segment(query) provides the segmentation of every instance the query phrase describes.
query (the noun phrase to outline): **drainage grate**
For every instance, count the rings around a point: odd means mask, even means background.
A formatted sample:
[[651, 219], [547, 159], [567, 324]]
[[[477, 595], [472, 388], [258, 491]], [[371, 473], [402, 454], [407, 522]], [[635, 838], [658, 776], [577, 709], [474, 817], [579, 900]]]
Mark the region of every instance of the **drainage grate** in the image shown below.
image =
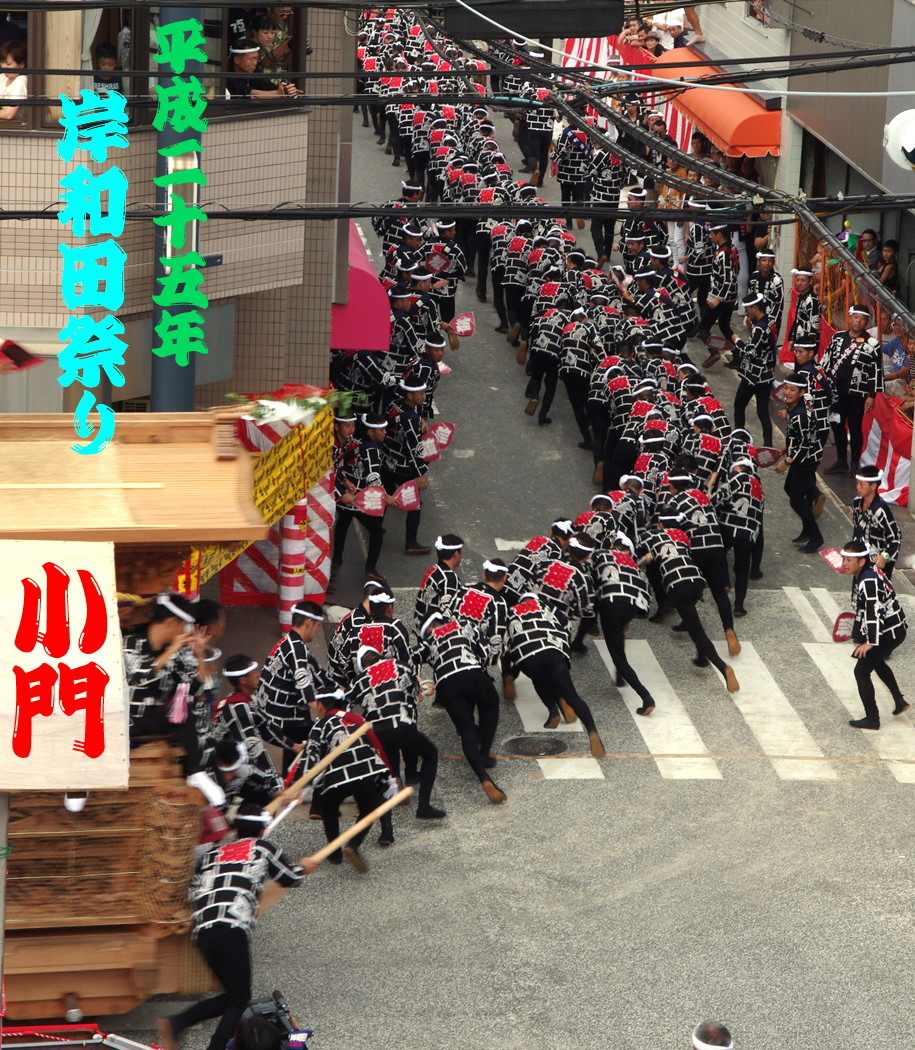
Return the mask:
[[506, 741], [502, 746], [503, 750], [510, 754], [529, 757], [550, 756], [562, 754], [568, 750], [568, 745], [563, 741], [555, 736], [525, 736]]

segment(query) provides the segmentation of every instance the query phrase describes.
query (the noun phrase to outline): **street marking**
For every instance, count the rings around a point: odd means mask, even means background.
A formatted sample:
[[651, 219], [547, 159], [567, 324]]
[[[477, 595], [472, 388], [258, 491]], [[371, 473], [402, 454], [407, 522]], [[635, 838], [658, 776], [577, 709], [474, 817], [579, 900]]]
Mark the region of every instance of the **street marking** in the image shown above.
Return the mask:
[[520, 540], [509, 540], [496, 537], [494, 541], [497, 551], [521, 550], [530, 539]]
[[[779, 777], [786, 780], [837, 779], [837, 772], [824, 758], [823, 753], [799, 716], [781, 690], [751, 643], [743, 642], [740, 655], [730, 658], [740, 683], [740, 690], [731, 696], [733, 703], [744, 718], [764, 753], [770, 756], [773, 768]], [[782, 756], [792, 756], [795, 760], [785, 761]]]
[[593, 758], [583, 757], [574, 758], [536, 759], [545, 779], [606, 779], [597, 760]]
[[[915, 735], [912, 722], [909, 714], [894, 717], [888, 713], [881, 712], [881, 729], [877, 732], [858, 731], [858, 735], [867, 738], [869, 744], [886, 763], [886, 767], [899, 783], [915, 783]], [[803, 643], [808, 655], [820, 671], [829, 686], [853, 718], [863, 718], [863, 711], [853, 675], [854, 668], [852, 659], [840, 661], [835, 658], [838, 651], [844, 656], [851, 650], [838, 648], [835, 643], [820, 645], [813, 643]], [[880, 689], [880, 684], [874, 675], [876, 688]], [[900, 760], [907, 764], [897, 764]]]
[[831, 634], [825, 627], [811, 604], [800, 588], [787, 586], [782, 588], [786, 596], [794, 607], [803, 622], [807, 626], [816, 642], [831, 642]]
[[536, 693], [531, 680], [525, 676], [520, 676], [515, 679], [516, 699], [514, 705], [521, 719], [525, 732], [532, 733], [553, 733], [564, 732], [585, 733], [584, 727], [578, 719], [572, 723], [567, 723], [562, 719], [556, 728], [551, 730], [545, 729], [543, 723], [547, 717], [547, 709]]
[[836, 601], [830, 592], [824, 588], [811, 588], [811, 593], [818, 603], [826, 616], [828, 623], [832, 624], [843, 610]]
[[[704, 757], [708, 750], [651, 650], [650, 643], [641, 639], [627, 643], [627, 654], [632, 665], [658, 705], [649, 717], [638, 716], [633, 712], [642, 702], [631, 688], [623, 687], [620, 692], [648, 748], [652, 753], [662, 777], [666, 779], [722, 779], [722, 775], [714, 759]], [[614, 683], [616, 679], [616, 671], [605, 642], [600, 639], [594, 643]]]
[[451, 456], [455, 458], [467, 459], [475, 457], [475, 450], [471, 449], [455, 449], [451, 451]]

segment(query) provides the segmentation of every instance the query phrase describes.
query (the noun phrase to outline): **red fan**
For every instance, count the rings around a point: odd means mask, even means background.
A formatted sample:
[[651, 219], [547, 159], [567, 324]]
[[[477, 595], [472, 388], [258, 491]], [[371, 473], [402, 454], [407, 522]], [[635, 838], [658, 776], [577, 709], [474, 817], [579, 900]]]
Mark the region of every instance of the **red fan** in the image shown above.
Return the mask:
[[384, 514], [386, 506], [386, 494], [384, 488], [376, 485], [367, 487], [355, 493], [353, 499], [353, 504], [358, 511], [373, 516], [380, 516]]
[[446, 422], [439, 422], [430, 425], [427, 429], [426, 435], [432, 435], [436, 446], [439, 451], [442, 451], [449, 447], [452, 441], [455, 429], [454, 424]]
[[843, 560], [839, 548], [824, 548], [819, 551], [821, 557], [837, 572], [842, 573], [843, 569]]
[[473, 335], [475, 331], [475, 317], [472, 311], [457, 315], [451, 322], [451, 327], [455, 334], [461, 337], [465, 337]]
[[43, 359], [32, 354], [13, 341], [5, 340], [0, 346], [0, 371], [21, 371], [42, 363]]
[[854, 614], [850, 612], [843, 612], [838, 615], [834, 624], [832, 637], [835, 642], [844, 642], [849, 641], [852, 637], [855, 618]]
[[783, 450], [771, 447], [762, 446], [757, 451], [757, 457], [760, 468], [765, 468], [775, 465], [785, 454]]
[[395, 506], [402, 510], [409, 511], [420, 508], [421, 502], [420, 493], [415, 481], [411, 480], [402, 484], [395, 490], [394, 495]]
[[427, 431], [420, 440], [419, 445], [419, 450], [422, 457], [425, 462], [434, 462], [440, 458], [440, 449], [436, 443], [434, 434]]
[[723, 353], [734, 348], [734, 344], [729, 340], [723, 336], [715, 334], [708, 337], [706, 344], [709, 349], [719, 353]]
[[785, 404], [786, 400], [784, 392], [784, 383], [776, 383], [772, 385], [771, 395], [771, 399], [780, 404]]
[[558, 176], [559, 167], [558, 166], [558, 162], [554, 161], [551, 161], [549, 167], [549, 173], [551, 178], [556, 179]]
[[450, 257], [439, 251], [433, 250], [426, 259], [426, 266], [431, 273], [437, 275], [448, 269], [452, 261]]
[[449, 366], [445, 365], [443, 361], [440, 361], [438, 364], [439, 373], [443, 376], [451, 374], [452, 370]]

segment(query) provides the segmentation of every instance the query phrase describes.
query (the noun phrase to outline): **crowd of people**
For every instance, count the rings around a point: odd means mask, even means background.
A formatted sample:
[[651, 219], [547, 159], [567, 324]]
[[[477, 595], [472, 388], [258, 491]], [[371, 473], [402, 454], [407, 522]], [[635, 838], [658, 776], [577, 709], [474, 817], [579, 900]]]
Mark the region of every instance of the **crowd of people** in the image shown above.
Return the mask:
[[[392, 76], [365, 83], [366, 121], [403, 169], [402, 193], [375, 222], [385, 260], [380, 277], [392, 303], [389, 350], [340, 353], [332, 363], [334, 386], [360, 395], [360, 408], [334, 419], [334, 460], [337, 512], [332, 561], [339, 567], [353, 518], [367, 531], [363, 600], [335, 628], [324, 667], [310, 646], [326, 621], [322, 606], [304, 600], [293, 608], [291, 628], [264, 660], [236, 653], [221, 668], [228, 695], [207, 703], [214, 676], [207, 655], [221, 623], [218, 606], [160, 594], [149, 622], [124, 636], [132, 741], [163, 734], [181, 740], [186, 774], [220, 810], [238, 806], [237, 841], [204, 849], [191, 896], [197, 940], [226, 991], [163, 1022], [162, 1045], [172, 1050], [182, 1031], [206, 1017], [222, 1017], [209, 1050], [221, 1050], [251, 995], [248, 942], [256, 914], [317, 865], [307, 857], [292, 865], [262, 833], [272, 817], [262, 812], [354, 732], [365, 733], [320, 772], [303, 797], [331, 843], [338, 837], [341, 802], [350, 797], [367, 819], [405, 783], [417, 786], [415, 819], [441, 822], [447, 811], [434, 800], [440, 743], [420, 729], [420, 704], [434, 704], [448, 713], [473, 782], [495, 806], [508, 800], [495, 778], [495, 743], [503, 700], [516, 699], [516, 679], [526, 675], [544, 706], [545, 729], [580, 720], [594, 758], [606, 757], [594, 712], [575, 684], [572, 659], [602, 634], [622, 685], [639, 695], [638, 716], [650, 717], [658, 701], [626, 656], [625, 629], [637, 617], [658, 624], [674, 614], [693, 644], [695, 666], [716, 669], [729, 693], [740, 689], [735, 672], [709, 637], [697, 604], [709, 592], [731, 657], [741, 652], [734, 619], [747, 616], [749, 583], [762, 578], [764, 500], [759, 461], [775, 462], [802, 528], [793, 542], [812, 555], [824, 544], [818, 521], [825, 501], [815, 475], [831, 430], [838, 458], [828, 471], [850, 473], [856, 482], [853, 536], [839, 552], [853, 583], [855, 676], [865, 713], [850, 726], [875, 731], [881, 725], [871, 675], [889, 687], [897, 715], [910, 707], [885, 660], [905, 639], [906, 622], [890, 581], [901, 543], [891, 509], [879, 495], [880, 471], [862, 462], [861, 419], [885, 379], [881, 347], [869, 333], [869, 309], [857, 305], [818, 361], [820, 314], [809, 268], [791, 274], [797, 298], [788, 333], [795, 359], [781, 386], [786, 448], [773, 450], [770, 409], [785, 288], [767, 244], [755, 245], [755, 264], [740, 294], [737, 232], [696, 196], [685, 201], [694, 215], [674, 253], [669, 225], [648, 216], [646, 179], [582, 126], [559, 123], [542, 86], [525, 78], [527, 56], [513, 41], [503, 45], [514, 67], [500, 87], [532, 106], [504, 114], [530, 178], [519, 181], [496, 137], [496, 123], [484, 104], [411, 105], [411, 69], [439, 70], [438, 91], [471, 90], [477, 66], [449, 41], [420, 34], [409, 11], [366, 16], [359, 36], [362, 69], [388, 69]], [[526, 370], [520, 408], [545, 428], [560, 379], [593, 468], [594, 498], [576, 514], [550, 522], [509, 561], [487, 557], [480, 579], [467, 581], [461, 571], [464, 542], [456, 532], [420, 540], [421, 506], [406, 511], [405, 552], [435, 559], [423, 574], [409, 618], [398, 618], [394, 594], [380, 570], [385, 518], [397, 513], [398, 493], [413, 484], [420, 505], [431, 459], [426, 444], [445, 348], [453, 343], [456, 287], [470, 279]], [[625, 203], [626, 219], [593, 223], [594, 256], [576, 242], [575, 205], [591, 199]], [[414, 211], [422, 200], [491, 204], [493, 218], [429, 220]], [[730, 417], [702, 373], [723, 362], [736, 369], [740, 381]], [[569, 219], [543, 217], [537, 188], [553, 162]], [[364, 872], [367, 826], [326, 859]], [[692, 1036], [695, 1047], [732, 1045], [727, 1029], [705, 1025]], [[383, 490], [386, 514], [368, 513], [357, 497], [368, 488]], [[745, 410], [754, 399], [763, 444], [758, 450], [745, 426]], [[380, 816], [379, 847], [396, 842], [391, 812]], [[687, 340], [696, 336], [708, 346], [701, 366], [690, 360]], [[526, 217], [500, 219], [499, 205], [524, 203]], [[743, 316], [743, 338], [730, 325], [738, 305]], [[280, 749], [284, 761], [276, 769], [266, 745]]]

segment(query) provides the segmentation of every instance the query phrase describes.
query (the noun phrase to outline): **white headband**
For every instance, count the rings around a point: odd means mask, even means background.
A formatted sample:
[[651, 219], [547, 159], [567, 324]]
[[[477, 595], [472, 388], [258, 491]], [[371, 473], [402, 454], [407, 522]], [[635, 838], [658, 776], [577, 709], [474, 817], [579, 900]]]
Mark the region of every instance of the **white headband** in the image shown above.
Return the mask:
[[444, 618], [441, 613], [435, 612], [430, 615], [421, 626], [420, 631], [420, 636], [423, 636], [434, 622], [438, 620], [444, 622]]
[[810, 277], [814, 276], [812, 270], [795, 268], [791, 270], [792, 275], [810, 276]]
[[693, 1047], [697, 1050], [733, 1050], [733, 1042], [729, 1042], [726, 1047], [712, 1045], [706, 1043], [701, 1040], [694, 1034], [692, 1036]]
[[553, 522], [551, 528], [557, 531], [564, 532], [570, 532], [573, 527], [571, 520], [565, 519], [560, 519]]
[[244, 746], [240, 744], [236, 744], [237, 750], [237, 757], [235, 762], [230, 765], [219, 764], [218, 769], [225, 772], [231, 772], [237, 770], [244, 762], [247, 756], [247, 752]]
[[229, 51], [230, 54], [247, 54], [258, 53], [260, 49], [258, 46], [253, 48], [242, 49], [230, 48]]
[[869, 557], [869, 551], [860, 552], [843, 549], [839, 551], [840, 556], [852, 558], [865, 558]]
[[463, 549], [463, 543], [453, 544], [446, 544], [441, 536], [436, 538], [434, 545], [437, 551], [455, 551]]
[[305, 618], [320, 622], [323, 622], [324, 618], [323, 615], [318, 615], [307, 611], [299, 604], [296, 605], [291, 608], [291, 614], [304, 616]]
[[852, 307], [849, 311], [849, 315], [857, 315], [870, 317], [871, 315], [870, 311], [865, 308], [860, 308]]
[[857, 480], [869, 483], [878, 483], [883, 482], [884, 476], [882, 471], [878, 471], [877, 476], [873, 477], [866, 476], [859, 474], [855, 474], [855, 480]]
[[258, 823], [266, 825], [271, 823], [274, 818], [271, 814], [264, 812], [260, 814], [245, 814], [236, 817], [236, 821], [245, 822], [243, 821]]
[[365, 645], [360, 645], [357, 651], [355, 663], [359, 666], [361, 666], [362, 657], [368, 653], [374, 653], [380, 656], [381, 654], [379, 650], [371, 646]]
[[586, 552], [593, 553], [594, 547], [584, 545], [577, 537], [573, 536], [569, 542], [569, 546]]
[[507, 573], [508, 569], [506, 565], [500, 565], [485, 559], [483, 565], [483, 569], [488, 572], [495, 574]]
[[368, 596], [368, 601], [371, 603], [390, 605], [395, 603], [395, 597], [382, 589]]
[[167, 594], [158, 594], [156, 600], [157, 604], [161, 605], [175, 616], [187, 623], [195, 623], [193, 615], [183, 611], [174, 605]]
[[637, 476], [631, 474], [627, 474], [620, 477], [619, 483], [621, 487], [630, 482], [634, 481], [641, 485], [643, 484], [642, 479]]
[[616, 536], [616, 542], [624, 544], [627, 547], [634, 553], [635, 548], [631, 539], [622, 532], [618, 532]]
[[251, 663], [242, 669], [233, 671], [223, 670], [223, 676], [228, 678], [241, 677], [246, 675], [257, 669], [259, 665], [257, 661], [252, 661]]

